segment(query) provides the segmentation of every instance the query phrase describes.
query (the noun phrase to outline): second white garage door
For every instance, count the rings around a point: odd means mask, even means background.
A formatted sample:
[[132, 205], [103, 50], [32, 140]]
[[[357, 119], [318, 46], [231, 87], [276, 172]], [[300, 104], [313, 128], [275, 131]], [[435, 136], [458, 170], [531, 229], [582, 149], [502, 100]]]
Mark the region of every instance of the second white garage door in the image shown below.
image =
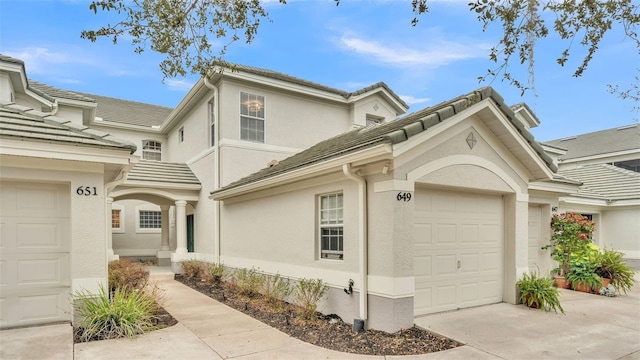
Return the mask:
[[69, 185], [3, 181], [0, 185], [0, 328], [50, 323], [70, 320], [70, 216]]
[[500, 302], [503, 295], [504, 213], [502, 196], [435, 190], [417, 189], [415, 193], [414, 244], [414, 264], [415, 284], [414, 315], [420, 315]]

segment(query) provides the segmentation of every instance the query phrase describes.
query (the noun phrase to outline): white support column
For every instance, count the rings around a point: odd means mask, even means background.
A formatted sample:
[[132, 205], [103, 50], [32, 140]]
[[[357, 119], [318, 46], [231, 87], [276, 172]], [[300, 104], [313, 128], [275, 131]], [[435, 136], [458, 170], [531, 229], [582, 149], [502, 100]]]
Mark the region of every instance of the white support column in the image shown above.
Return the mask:
[[169, 243], [169, 229], [170, 225], [169, 220], [169, 211], [170, 205], [160, 205], [161, 213], [161, 226], [162, 224], [161, 233], [161, 250], [166, 251], [170, 250]]
[[107, 261], [119, 260], [119, 256], [114, 254], [113, 247], [113, 241], [112, 218], [112, 210], [113, 198], [109, 197], [106, 197], [106, 232], [107, 254]]
[[177, 246], [175, 252], [179, 254], [187, 253], [186, 223], [186, 206], [187, 202], [183, 200], [178, 200], [175, 202], [176, 216], [176, 236]]
[[514, 304], [518, 304], [518, 294], [515, 283], [522, 277], [522, 274], [528, 271], [528, 196], [525, 194], [510, 194], [504, 196], [505, 202], [505, 260], [504, 277], [505, 281], [504, 286], [503, 301], [509, 303]]

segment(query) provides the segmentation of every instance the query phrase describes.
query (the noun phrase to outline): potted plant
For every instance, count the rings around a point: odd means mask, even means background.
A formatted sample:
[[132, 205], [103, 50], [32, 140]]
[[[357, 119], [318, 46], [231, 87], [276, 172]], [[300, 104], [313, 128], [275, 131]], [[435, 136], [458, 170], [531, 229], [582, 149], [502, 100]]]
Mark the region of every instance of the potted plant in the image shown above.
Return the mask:
[[558, 275], [556, 279], [558, 286], [567, 287], [562, 285], [565, 275], [570, 271], [572, 254], [577, 252], [586, 251], [588, 246], [591, 242], [591, 236], [595, 228], [595, 224], [587, 218], [579, 214], [567, 212], [569, 213], [555, 214], [553, 215], [551, 223], [552, 234], [550, 244], [542, 247], [543, 250], [552, 249], [551, 254], [552, 258], [558, 263]]
[[[625, 263], [623, 257], [623, 253], [617, 251], [604, 249], [605, 250], [596, 256], [596, 263], [597, 265], [595, 271], [602, 279], [610, 279], [611, 285], [615, 288], [618, 293], [623, 292], [626, 294], [634, 284], [634, 269]], [[603, 280], [602, 287], [605, 288], [608, 286]]]
[[559, 289], [553, 286], [554, 282], [552, 278], [545, 276], [540, 276], [538, 272], [524, 273], [522, 278], [515, 284], [520, 292], [520, 301], [529, 307], [536, 308], [547, 311], [553, 310], [557, 313], [559, 309], [563, 313], [565, 313], [560, 303], [559, 296]]
[[566, 276], [566, 280], [570, 283], [572, 288], [577, 291], [590, 292], [594, 289], [601, 287], [602, 283], [600, 276], [595, 271], [597, 265], [594, 261], [589, 260], [585, 261], [572, 261], [571, 270]]

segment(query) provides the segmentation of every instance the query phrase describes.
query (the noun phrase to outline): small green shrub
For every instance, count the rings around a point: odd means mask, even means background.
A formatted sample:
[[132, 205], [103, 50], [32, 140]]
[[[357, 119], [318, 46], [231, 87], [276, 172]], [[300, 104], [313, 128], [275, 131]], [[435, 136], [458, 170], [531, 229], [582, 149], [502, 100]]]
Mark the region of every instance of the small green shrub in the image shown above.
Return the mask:
[[297, 304], [301, 307], [299, 316], [306, 320], [312, 320], [317, 308], [317, 303], [325, 294], [328, 290], [328, 286], [320, 279], [306, 279], [302, 278], [297, 284], [294, 289], [294, 297]]
[[219, 285], [221, 282], [223, 277], [225, 276], [226, 272], [224, 265], [220, 264], [207, 263], [203, 268], [203, 279], [209, 283], [216, 285]]
[[602, 281], [600, 277], [595, 272], [597, 265], [594, 261], [571, 261], [571, 270], [566, 276], [566, 280], [570, 283], [572, 288], [575, 289], [579, 286], [586, 286], [591, 290], [601, 287]]
[[516, 283], [516, 285], [520, 292], [520, 301], [530, 307], [539, 308], [546, 311], [554, 310], [557, 313], [559, 309], [563, 313], [565, 313], [560, 303], [559, 296], [559, 289], [555, 287], [553, 278], [540, 276], [538, 271], [528, 273], [524, 273], [523, 278]]
[[127, 337], [132, 338], [138, 335], [155, 329], [153, 323], [154, 313], [157, 308], [157, 302], [152, 296], [142, 290], [127, 291], [121, 288], [116, 288], [109, 298], [109, 294], [102, 286], [98, 295], [92, 294], [86, 291], [76, 293], [77, 299], [76, 312], [79, 316], [79, 336], [81, 341], [88, 341], [95, 339]]
[[149, 278], [149, 272], [147, 268], [141, 264], [137, 263], [133, 263], [127, 260], [115, 260], [108, 263], [108, 286], [111, 293], [117, 289], [126, 289], [130, 291], [142, 289], [147, 286]]
[[281, 307], [282, 301], [283, 300], [290, 296], [293, 290], [288, 279], [284, 278], [279, 274], [266, 278], [263, 282], [262, 287], [262, 293], [266, 298], [268, 302], [271, 306], [276, 308]]
[[181, 262], [182, 270], [182, 275], [187, 279], [192, 279], [201, 277], [206, 263], [196, 260], [185, 260]]
[[265, 280], [265, 276], [254, 268], [250, 270], [244, 268], [234, 271], [235, 283], [238, 290], [241, 295], [250, 296], [257, 295], [262, 287], [262, 285]]
[[618, 293], [623, 292], [626, 294], [634, 284], [635, 280], [634, 279], [635, 270], [625, 263], [621, 252], [612, 250], [604, 250], [603, 252], [598, 254], [595, 261], [597, 265], [595, 271], [599, 276], [611, 279], [611, 285], [615, 288]]

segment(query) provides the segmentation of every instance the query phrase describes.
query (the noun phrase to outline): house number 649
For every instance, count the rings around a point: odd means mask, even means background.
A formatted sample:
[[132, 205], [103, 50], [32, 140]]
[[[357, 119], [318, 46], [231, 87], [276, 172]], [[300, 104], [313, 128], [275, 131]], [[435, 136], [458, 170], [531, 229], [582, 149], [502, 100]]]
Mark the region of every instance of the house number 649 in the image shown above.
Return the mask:
[[97, 191], [96, 187], [85, 186], [81, 186], [76, 189], [76, 191], [77, 195], [92, 196], [97, 196]]
[[397, 195], [397, 201], [401, 201], [408, 202], [410, 201], [412, 197], [411, 193], [407, 192], [399, 192]]

